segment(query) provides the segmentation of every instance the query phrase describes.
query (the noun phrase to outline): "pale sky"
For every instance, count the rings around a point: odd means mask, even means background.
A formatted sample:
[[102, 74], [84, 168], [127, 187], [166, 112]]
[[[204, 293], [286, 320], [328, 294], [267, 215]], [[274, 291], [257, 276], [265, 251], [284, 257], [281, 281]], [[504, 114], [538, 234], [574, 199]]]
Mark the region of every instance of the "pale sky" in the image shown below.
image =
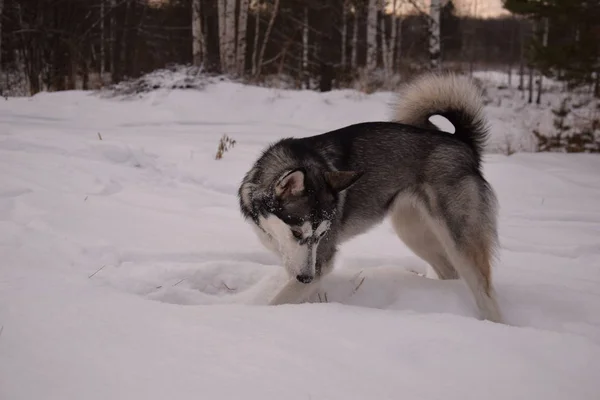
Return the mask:
[[[491, 17], [503, 14], [507, 14], [507, 11], [503, 9], [502, 0], [453, 0], [459, 14], [469, 14], [481, 17]], [[398, 5], [403, 12], [409, 12], [414, 11], [414, 7], [409, 0], [396, 0]], [[427, 10], [431, 0], [413, 0], [412, 2], [419, 5], [422, 10]], [[391, 11], [391, 5], [394, 0], [388, 0], [388, 6]], [[445, 5], [446, 0], [442, 0]]]
[[[502, 0], [453, 0], [459, 14], [469, 14], [481, 17], [491, 17], [503, 14], [507, 14], [507, 11], [502, 8]], [[396, 0], [397, 7], [404, 12], [409, 12], [414, 11], [414, 7], [409, 0]], [[413, 3], [420, 5], [421, 9], [427, 10], [431, 0], [412, 0]], [[391, 5], [394, 0], [387, 0], [388, 6], [391, 12], [392, 7]], [[152, 3], [158, 3], [169, 0], [148, 0]], [[448, 0], [441, 0], [444, 4]]]
[[455, 4], [460, 12], [470, 13], [474, 13], [478, 16], [485, 17], [491, 17], [496, 16], [502, 14], [508, 14], [508, 12], [503, 8], [501, 0], [455, 0]]

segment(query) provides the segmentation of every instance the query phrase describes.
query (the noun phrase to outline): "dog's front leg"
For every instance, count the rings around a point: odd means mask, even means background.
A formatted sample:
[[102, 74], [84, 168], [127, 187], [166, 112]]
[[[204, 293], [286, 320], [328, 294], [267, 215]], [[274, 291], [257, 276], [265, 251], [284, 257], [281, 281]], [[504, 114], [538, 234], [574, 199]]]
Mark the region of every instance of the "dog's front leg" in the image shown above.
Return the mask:
[[322, 277], [330, 273], [333, 267], [333, 260], [334, 254], [333, 253], [325, 255], [326, 257], [319, 256], [317, 260], [316, 271], [316, 276], [312, 282], [308, 283], [302, 283], [292, 277], [269, 303], [269, 305], [296, 304], [304, 302], [311, 298], [320, 288]]
[[269, 305], [294, 304], [298, 304], [308, 300], [318, 289], [320, 280], [319, 278], [315, 278], [311, 283], [300, 283], [297, 279], [293, 278], [286, 283], [285, 285], [275, 296], [269, 303]]

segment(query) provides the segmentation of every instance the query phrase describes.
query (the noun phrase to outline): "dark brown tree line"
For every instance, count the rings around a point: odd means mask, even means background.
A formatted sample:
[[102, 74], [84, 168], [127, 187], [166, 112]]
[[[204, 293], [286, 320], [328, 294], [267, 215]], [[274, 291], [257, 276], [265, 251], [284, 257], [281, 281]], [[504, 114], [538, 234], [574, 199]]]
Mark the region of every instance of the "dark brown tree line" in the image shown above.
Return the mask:
[[[276, 73], [285, 76], [296, 86], [327, 91], [356, 79], [361, 71], [378, 70], [387, 76], [412, 73], [430, 67], [430, 34], [431, 16], [416, 7], [409, 13], [393, 12], [408, 1], [400, 0], [184, 0], [158, 1], [135, 0], [5, 0], [0, 3], [0, 66], [4, 74], [20, 70], [26, 77], [31, 93], [47, 90], [87, 89], [139, 76], [170, 64], [195, 64], [208, 73], [223, 74], [258, 81]], [[531, 29], [528, 21], [511, 17], [495, 19], [478, 19], [456, 15], [451, 1], [440, 8], [439, 27], [439, 58], [442, 68], [470, 70], [483, 65], [515, 69], [525, 62], [524, 47]]]

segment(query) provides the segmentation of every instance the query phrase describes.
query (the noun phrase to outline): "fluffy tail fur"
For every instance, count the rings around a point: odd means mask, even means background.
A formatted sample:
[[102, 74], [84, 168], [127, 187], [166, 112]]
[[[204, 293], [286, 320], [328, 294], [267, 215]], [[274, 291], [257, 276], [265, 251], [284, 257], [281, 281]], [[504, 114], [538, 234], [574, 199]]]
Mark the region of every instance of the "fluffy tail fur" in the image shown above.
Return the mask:
[[427, 74], [421, 76], [406, 86], [399, 94], [398, 103], [395, 107], [392, 121], [429, 129], [439, 129], [428, 119], [434, 115], [443, 116], [453, 124], [455, 129], [455, 137], [469, 145], [480, 160], [488, 137], [488, 126], [482, 111], [483, 105], [479, 90], [471, 80], [465, 77], [449, 74]]

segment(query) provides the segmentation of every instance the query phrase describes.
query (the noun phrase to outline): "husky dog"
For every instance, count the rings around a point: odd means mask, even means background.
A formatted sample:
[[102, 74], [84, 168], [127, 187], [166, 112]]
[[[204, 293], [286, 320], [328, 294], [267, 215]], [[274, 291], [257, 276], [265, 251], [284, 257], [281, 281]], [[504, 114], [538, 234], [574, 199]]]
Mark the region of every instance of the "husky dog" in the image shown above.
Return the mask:
[[[241, 211], [245, 219], [250, 220], [263, 244], [280, 256], [291, 279], [269, 304], [298, 303], [306, 300], [317, 290], [319, 280], [332, 270], [338, 245], [380, 223], [388, 214], [399, 238], [418, 256], [430, 264], [440, 279], [463, 279], [473, 295], [481, 318], [497, 322], [502, 321], [491, 280], [491, 262], [497, 247], [497, 201], [493, 190], [481, 173], [481, 159], [488, 132], [478, 88], [466, 78], [449, 74], [428, 74], [416, 79], [402, 91], [391, 122], [366, 122], [352, 125], [311, 137], [283, 139], [269, 146], [244, 177], [238, 192]], [[455, 128], [454, 134], [440, 131], [429, 119], [435, 115], [445, 117]]]

